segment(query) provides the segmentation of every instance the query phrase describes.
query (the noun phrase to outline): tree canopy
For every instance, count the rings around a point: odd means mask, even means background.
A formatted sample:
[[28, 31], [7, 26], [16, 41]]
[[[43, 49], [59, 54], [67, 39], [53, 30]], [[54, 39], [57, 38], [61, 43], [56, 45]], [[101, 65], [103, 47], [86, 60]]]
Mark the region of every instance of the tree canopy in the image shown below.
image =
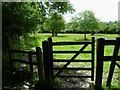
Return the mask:
[[86, 38], [86, 34], [87, 32], [91, 32], [91, 34], [94, 34], [96, 31], [97, 30], [100, 28], [100, 24], [98, 19], [96, 18], [94, 13], [93, 12], [89, 10], [86, 10], [74, 16], [71, 20], [71, 27], [70, 25], [71, 29], [75, 30], [73, 31], [77, 31], [81, 30], [85, 32], [85, 40]]
[[57, 36], [57, 32], [61, 32], [60, 31], [65, 29], [65, 21], [62, 15], [56, 13], [52, 13], [46, 20], [46, 22], [44, 24], [44, 29], [46, 30], [50, 30], [52, 32], [52, 36]]
[[65, 29], [65, 21], [63, 17], [61, 16], [64, 14], [68, 12], [72, 13], [73, 12], [75, 11], [72, 6], [69, 2], [45, 2], [44, 5], [46, 9], [46, 12], [49, 14], [46, 15], [46, 19], [43, 26], [44, 26], [43, 30], [44, 29], [48, 31], [51, 31], [52, 32], [52, 36], [57, 36], [57, 33], [60, 31]]
[[29, 32], [32, 32], [35, 28], [36, 30], [36, 27], [38, 23], [38, 7], [37, 3], [33, 2], [9, 2], [5, 3], [5, 1], [2, 6], [3, 11], [2, 14], [3, 17], [2, 20], [3, 35], [4, 37], [4, 33], [7, 37], [7, 35], [16, 36], [16, 35], [19, 36], [23, 35]]
[[68, 2], [3, 2], [2, 9], [3, 9], [2, 12], [3, 10], [2, 16], [3, 16], [2, 20], [3, 24], [2, 22], [3, 32], [3, 36], [11, 35], [12, 36], [22, 36], [28, 34], [26, 33], [30, 33], [34, 31], [35, 32], [39, 30], [40, 32], [40, 30], [44, 30], [43, 25], [46, 20], [48, 20], [47, 18], [53, 13], [57, 13], [62, 15], [63, 14], [69, 12], [67, 11], [72, 12], [75, 10], [71, 7], [73, 6]]

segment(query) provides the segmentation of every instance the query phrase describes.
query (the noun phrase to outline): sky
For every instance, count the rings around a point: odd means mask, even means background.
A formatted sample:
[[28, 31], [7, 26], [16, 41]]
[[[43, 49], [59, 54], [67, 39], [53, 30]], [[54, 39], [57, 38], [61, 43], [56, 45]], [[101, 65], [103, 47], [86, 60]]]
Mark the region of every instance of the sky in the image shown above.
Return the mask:
[[85, 10], [90, 10], [94, 12], [95, 13], [95, 17], [99, 19], [100, 19], [100, 21], [108, 22], [111, 21], [117, 21], [118, 19], [118, 3], [120, 0], [69, 0], [70, 2], [76, 10], [77, 11], [72, 14], [68, 14], [70, 13], [64, 15], [64, 17], [67, 23], [68, 22], [69, 22], [72, 16], [75, 16], [76, 13], [80, 13]]

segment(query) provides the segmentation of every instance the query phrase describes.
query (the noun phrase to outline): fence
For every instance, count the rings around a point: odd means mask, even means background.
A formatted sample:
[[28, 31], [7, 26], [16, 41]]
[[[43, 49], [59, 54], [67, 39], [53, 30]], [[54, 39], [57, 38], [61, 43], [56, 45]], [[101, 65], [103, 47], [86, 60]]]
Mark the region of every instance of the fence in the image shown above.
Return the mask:
[[[43, 41], [42, 43], [43, 47], [43, 51], [44, 65], [45, 79], [49, 81], [50, 80], [55, 78], [56, 77], [78, 77], [91, 78], [91, 80], [94, 80], [94, 53], [95, 39], [96, 38], [92, 37], [92, 41], [86, 42], [52, 42], [52, 38], [48, 38], [48, 41]], [[60, 75], [60, 73], [64, 70], [91, 70], [91, 76], [74, 76]], [[83, 45], [83, 47], [78, 50], [80, 51], [57, 51], [53, 50], [53, 47], [56, 46], [64, 46], [66, 45]], [[91, 64], [91, 68], [72, 68], [66, 67], [72, 62], [90, 62]], [[72, 58], [68, 60], [66, 59], [67, 60], [63, 59], [52, 59], [54, 58], [53, 55], [54, 53], [59, 54], [59, 53], [62, 54], [66, 53], [68, 54], [75, 53], [75, 54]], [[87, 53], [91, 54], [91, 59], [89, 60], [75, 60], [75, 59], [80, 53], [84, 53], [85, 54]], [[64, 66], [60, 68], [61, 67], [57, 68], [53, 67], [53, 63], [55, 62], [67, 62]], [[89, 45], [91, 45], [91, 50], [89, 51], [84, 51], [84, 49]], [[54, 70], [59, 70], [55, 75], [54, 74]]]
[[[17, 62], [29, 65], [30, 70], [30, 74], [33, 78], [33, 72], [34, 68], [33, 70], [33, 65], [36, 65], [38, 69], [38, 74], [39, 80], [43, 80], [43, 69], [42, 65], [43, 67], [42, 56], [41, 48], [40, 47], [36, 47], [36, 52], [21, 50], [17, 50], [13, 49], [12, 40], [9, 36], [8, 38], [8, 49], [9, 55], [10, 67], [12, 72], [15, 72], [15, 62]], [[24, 60], [20, 59], [16, 59], [14, 56], [14, 54], [19, 54], [17, 53], [22, 54], [27, 54], [28, 55], [28, 59]], [[33, 61], [32, 56], [35, 55], [37, 60], [38, 61]]]
[[[110, 45], [114, 45], [115, 47], [115, 41], [117, 40], [106, 40], [102, 38], [100, 38], [99, 40], [98, 38], [97, 45], [97, 59], [96, 63], [97, 61], [96, 68], [96, 74], [95, 87], [97, 88], [101, 88], [102, 86], [102, 79], [103, 67], [103, 63], [107, 61], [111, 61], [113, 56], [104, 56], [104, 47]], [[117, 56], [116, 59], [116, 61], [120, 61], [120, 56]]]
[[[8, 42], [10, 44], [8, 44], [10, 64], [12, 71], [14, 71], [13, 68], [14, 67], [13, 62], [17, 62], [24, 63], [29, 65], [31, 74], [33, 74], [33, 65], [37, 65], [38, 69], [38, 72], [39, 80], [43, 80], [44, 77], [46, 81], [52, 81], [54, 78], [59, 77], [78, 77], [91, 78], [91, 80], [94, 80], [94, 53], [95, 39], [96, 38], [92, 37], [92, 41], [86, 42], [54, 42], [53, 43], [52, 38], [48, 38], [48, 40], [42, 42], [43, 52], [43, 56], [42, 53], [40, 47], [36, 47], [36, 52], [26, 51], [18, 50], [14, 50], [12, 47], [11, 40], [9, 37]], [[102, 86], [102, 79], [103, 67], [103, 63], [107, 61], [111, 61], [112, 57], [113, 56], [104, 56], [104, 47], [109, 45], [113, 45], [113, 47], [116, 43], [116, 40], [106, 40], [102, 38], [101, 38], [97, 40], [97, 52], [96, 70], [95, 87], [97, 88], [101, 88]], [[63, 70], [90, 70], [91, 72], [91, 76], [74, 76], [60, 75]], [[64, 46], [66, 45], [83, 45], [83, 47], [78, 50], [80, 51], [57, 51], [53, 50], [53, 47], [56, 46]], [[76, 68], [68, 67], [69, 64], [73, 62], [90, 62], [91, 64], [91, 68]], [[75, 53], [72, 58], [68, 60], [69, 59], [55, 59], [53, 56], [54, 53], [58, 54], [58, 53], [62, 54], [66, 53], [68, 54]], [[13, 54], [16, 53], [28, 54], [28, 61], [22, 60], [14, 59]], [[87, 53], [91, 54], [91, 59], [89, 60], [75, 60], [76, 57], [82, 53], [86, 54]], [[66, 62], [66, 64], [62, 67], [53, 67], [54, 63], [55, 62]], [[36, 55], [37, 59], [37, 62], [33, 62], [32, 59], [32, 55]], [[84, 49], [89, 45], [91, 45], [91, 50], [89, 51], [84, 51]], [[120, 56], [117, 56], [116, 59], [116, 61], [120, 61]], [[55, 69], [56, 70], [60, 70], [55, 74], [54, 73]], [[43, 65], [42, 58], [43, 57], [44, 63], [44, 65]], [[44, 66], [44, 75], [43, 72], [43, 68], [42, 66]]]

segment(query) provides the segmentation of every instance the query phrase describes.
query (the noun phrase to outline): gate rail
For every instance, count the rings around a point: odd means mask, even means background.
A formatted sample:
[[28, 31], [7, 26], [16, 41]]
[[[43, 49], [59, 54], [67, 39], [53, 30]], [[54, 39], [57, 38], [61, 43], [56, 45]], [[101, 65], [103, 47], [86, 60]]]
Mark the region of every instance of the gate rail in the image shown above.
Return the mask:
[[[48, 38], [48, 40], [42, 42], [43, 48], [43, 53], [44, 65], [45, 79], [49, 81], [50, 80], [55, 78], [56, 77], [78, 77], [91, 78], [92, 82], [94, 79], [94, 53], [95, 39], [96, 38], [92, 37], [92, 41], [86, 42], [52, 42], [52, 38]], [[63, 70], [91, 70], [91, 76], [73, 76], [59, 75]], [[55, 51], [53, 50], [53, 46], [60, 46], [63, 45], [61, 46], [66, 45], [85, 45], [78, 51]], [[89, 68], [72, 68], [68, 67], [70, 68], [66, 67], [72, 62], [91, 62], [91, 67]], [[58, 54], [59, 53], [64, 53], [68, 54], [75, 53], [75, 54], [70, 60], [66, 59], [53, 59], [53, 55], [54, 53]], [[87, 53], [91, 54], [91, 59], [89, 60], [73, 60], [81, 53]], [[56, 62], [67, 62], [62, 68], [58, 67], [60, 68], [56, 67], [58, 68], [53, 67], [53, 63]], [[91, 50], [87, 51], [82, 51], [89, 45], [91, 45]], [[55, 70], [59, 70], [54, 76], [54, 73], [53, 71]]]

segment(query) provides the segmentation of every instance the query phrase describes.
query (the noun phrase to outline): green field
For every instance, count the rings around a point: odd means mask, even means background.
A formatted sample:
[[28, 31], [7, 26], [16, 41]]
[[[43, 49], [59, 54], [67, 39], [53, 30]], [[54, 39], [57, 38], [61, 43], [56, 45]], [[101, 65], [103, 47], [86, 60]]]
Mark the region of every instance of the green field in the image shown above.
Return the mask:
[[[73, 42], [71, 41], [75, 42], [86, 41], [91, 41], [91, 35], [89, 34], [87, 34], [87, 40], [84, 40], [84, 35], [82, 34], [58, 34], [58, 36], [54, 37], [52, 37], [53, 42], [70, 41]], [[118, 38], [118, 34], [95, 34], [94, 37], [95, 37], [95, 41], [97, 41], [98, 38], [103, 38], [109, 40], [115, 40], [116, 38], [117, 36]], [[47, 40], [48, 37], [51, 37], [51, 34], [37, 34], [36, 36], [35, 35], [31, 35], [31, 37], [34, 37], [35, 36], [36, 37], [38, 41], [39, 45], [37, 46], [40, 46], [42, 49], [42, 41]], [[56, 46], [52, 49], [55, 50], [70, 50], [70, 51], [74, 50], [78, 51], [79, 50], [81, 46], [74, 46], [70, 45], [68, 46], [58, 46], [60, 47]], [[104, 65], [103, 80], [103, 85], [104, 87], [106, 83], [105, 83], [107, 79], [107, 77], [109, 70], [110, 62], [105, 62]], [[115, 72], [113, 77], [114, 77], [112, 81], [112, 86], [113, 88], [117, 88], [119, 87], [118, 82], [119, 82], [118, 73], [117, 74], [118, 70], [120, 72], [116, 66]], [[64, 54], [54, 54], [54, 58], [65, 59], [69, 59], [75, 54], [68, 54], [70, 55]], [[113, 51], [114, 46], [106, 46], [105, 49], [104, 55], [108, 55], [111, 56]], [[87, 67], [85, 66], [89, 67], [90, 65], [90, 63], [79, 64], [77, 63], [73, 63], [68, 66], [72, 67], [70, 66], [75, 67], [75, 66], [78, 67], [76, 66]], [[76, 58], [79, 59], [88, 59], [92, 57], [88, 54], [82, 54], [84, 55], [80, 55]], [[95, 67], [96, 65], [96, 45], [95, 47]], [[62, 66], [66, 63], [54, 63], [61, 66]], [[86, 50], [90, 50], [91, 48], [89, 45], [86, 49]], [[96, 70], [96, 67], [95, 68]]]

